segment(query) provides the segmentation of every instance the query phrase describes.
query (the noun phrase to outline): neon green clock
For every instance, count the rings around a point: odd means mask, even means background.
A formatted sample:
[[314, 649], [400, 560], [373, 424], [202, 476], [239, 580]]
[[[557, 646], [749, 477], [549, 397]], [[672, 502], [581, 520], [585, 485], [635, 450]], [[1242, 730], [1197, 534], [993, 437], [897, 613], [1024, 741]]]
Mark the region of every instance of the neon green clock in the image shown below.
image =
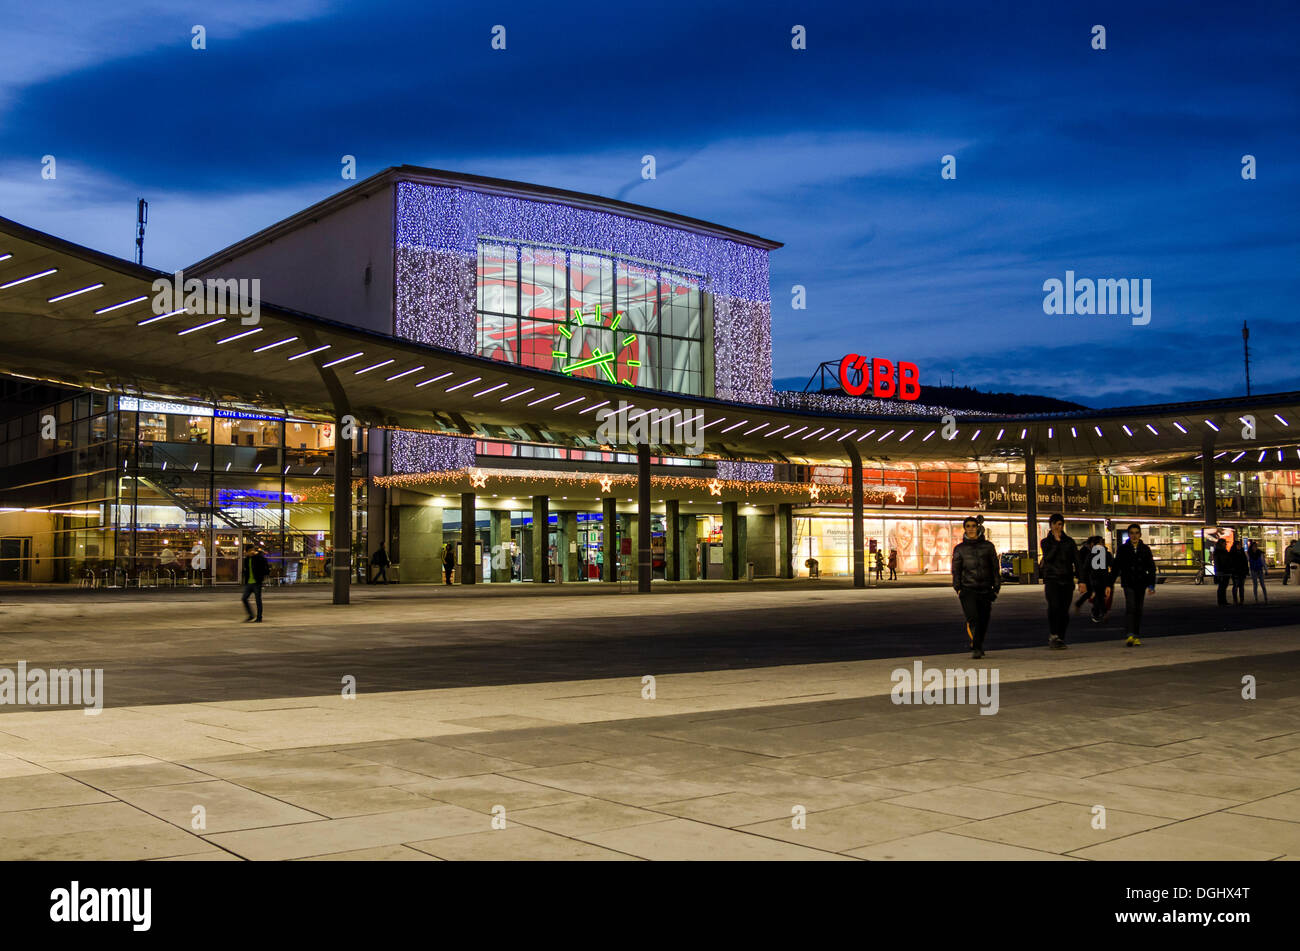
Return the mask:
[[597, 304], [594, 315], [583, 316], [581, 309], [575, 309], [569, 322], [558, 330], [568, 341], [573, 338], [575, 329], [582, 335], [582, 328], [603, 328], [613, 332], [614, 348], [608, 353], [602, 351], [599, 346], [592, 348], [590, 357], [572, 357], [568, 350], [554, 349], [552, 356], [561, 362], [560, 371], [571, 376], [578, 371], [597, 366], [608, 382], [631, 386], [635, 385], [632, 379], [619, 378], [619, 370], [624, 367], [634, 372], [642, 363], [636, 358], [638, 335], [632, 331], [619, 335], [619, 326], [624, 316], [623, 312], [614, 313], [606, 325], [601, 306]]

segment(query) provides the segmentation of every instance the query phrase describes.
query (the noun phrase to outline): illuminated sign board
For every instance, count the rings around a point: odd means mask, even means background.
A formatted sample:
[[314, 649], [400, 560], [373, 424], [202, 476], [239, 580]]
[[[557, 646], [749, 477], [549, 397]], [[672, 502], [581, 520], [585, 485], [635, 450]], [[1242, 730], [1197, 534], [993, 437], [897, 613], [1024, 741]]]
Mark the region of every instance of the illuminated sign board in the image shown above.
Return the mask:
[[[898, 378], [896, 383], [894, 376], [895, 364], [890, 360], [878, 358], [870, 359], [857, 354], [848, 354], [841, 361], [839, 367], [839, 382], [844, 392], [851, 396], [865, 396], [870, 389], [870, 396], [881, 398], [897, 397], [904, 400], [916, 400], [920, 397], [919, 371], [916, 364], [903, 361], [897, 363]], [[870, 374], [866, 371], [870, 362]]]
[[118, 403], [119, 411], [134, 411], [192, 416], [209, 417], [213, 416], [213, 409], [209, 407], [127, 397], [120, 397]]
[[119, 411], [135, 411], [163, 414], [248, 420], [281, 421], [285, 417], [230, 409], [214, 409], [210, 406], [201, 406], [181, 403], [129, 397], [120, 397], [118, 401]]

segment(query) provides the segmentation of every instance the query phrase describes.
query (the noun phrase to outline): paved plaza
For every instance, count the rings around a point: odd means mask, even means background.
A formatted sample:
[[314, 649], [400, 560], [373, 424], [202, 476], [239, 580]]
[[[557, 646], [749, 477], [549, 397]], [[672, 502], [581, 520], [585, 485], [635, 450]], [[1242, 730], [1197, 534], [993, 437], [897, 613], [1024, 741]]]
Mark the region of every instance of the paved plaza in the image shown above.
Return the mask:
[[[1149, 598], [1141, 648], [1123, 648], [1121, 594], [1106, 625], [1073, 618], [1068, 651], [1047, 651], [1043, 589], [1007, 585], [996, 604], [987, 658], [971, 662], [955, 597], [942, 586], [855, 590], [840, 584], [734, 584], [624, 596], [616, 586], [452, 590], [430, 585], [356, 589], [350, 607], [332, 607], [324, 590], [268, 591], [265, 623], [244, 625], [236, 591], [35, 594], [0, 590], [0, 668], [103, 668], [104, 709], [95, 717], [71, 707], [0, 706], [0, 859], [345, 860], [530, 859], [789, 859], [1272, 860], [1300, 857], [1300, 588], [1270, 586], [1271, 605], [1216, 608], [1213, 588], [1167, 583]], [[996, 670], [996, 704], [894, 703], [895, 671], [923, 668]]]

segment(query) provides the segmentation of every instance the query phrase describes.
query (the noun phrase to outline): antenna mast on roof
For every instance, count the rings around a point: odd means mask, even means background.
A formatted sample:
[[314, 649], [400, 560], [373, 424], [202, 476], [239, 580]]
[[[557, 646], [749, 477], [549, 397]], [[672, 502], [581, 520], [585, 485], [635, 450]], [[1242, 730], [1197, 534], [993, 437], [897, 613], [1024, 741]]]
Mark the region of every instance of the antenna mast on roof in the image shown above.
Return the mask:
[[148, 202], [141, 198], [137, 200], [136, 262], [136, 264], [143, 265], [143, 258], [144, 236], [148, 218]]
[[1249, 398], [1251, 392], [1249, 370], [1249, 345], [1248, 347], [1249, 333], [1247, 323], [1243, 320], [1242, 334], [1245, 365], [1246, 389], [1246, 394]]

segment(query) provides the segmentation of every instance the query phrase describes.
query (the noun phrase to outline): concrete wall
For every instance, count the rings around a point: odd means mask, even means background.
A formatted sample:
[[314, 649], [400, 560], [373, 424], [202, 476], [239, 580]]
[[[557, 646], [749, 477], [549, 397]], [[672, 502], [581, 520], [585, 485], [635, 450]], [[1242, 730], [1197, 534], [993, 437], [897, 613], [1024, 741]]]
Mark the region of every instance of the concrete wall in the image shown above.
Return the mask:
[[[186, 277], [260, 278], [262, 300], [383, 333], [393, 334], [394, 254], [393, 194], [391, 185], [233, 259], [214, 262], [207, 271], [186, 271]], [[366, 266], [370, 266], [370, 284], [365, 283]]]
[[400, 564], [400, 580], [405, 583], [442, 581], [441, 549], [443, 544], [442, 510], [439, 506], [421, 505], [400, 505], [393, 509], [397, 532], [398, 550], [392, 559]]
[[[49, 582], [54, 580], [54, 550], [56, 517], [37, 513], [14, 512], [0, 514], [0, 537], [30, 538], [29, 557], [26, 562], [27, 580], [31, 582]], [[74, 563], [85, 554], [74, 551], [72, 557]], [[19, 567], [15, 561], [14, 568]]]
[[773, 515], [754, 514], [745, 516], [747, 539], [745, 558], [755, 564], [755, 577], [774, 577], [778, 574], [776, 554], [776, 521]]

